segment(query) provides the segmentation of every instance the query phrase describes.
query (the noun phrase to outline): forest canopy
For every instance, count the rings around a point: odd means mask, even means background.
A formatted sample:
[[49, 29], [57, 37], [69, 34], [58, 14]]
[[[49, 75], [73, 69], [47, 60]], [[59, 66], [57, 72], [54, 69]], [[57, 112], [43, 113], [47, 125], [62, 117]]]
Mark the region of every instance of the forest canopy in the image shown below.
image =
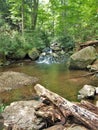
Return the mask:
[[52, 39], [60, 39], [65, 40], [68, 36], [68, 40], [72, 39], [77, 43], [87, 41], [87, 40], [98, 39], [98, 0], [85, 0], [87, 1], [81, 0], [30, 0], [0, 0], [0, 52], [5, 52], [3, 53], [7, 54], [16, 50], [14, 49], [24, 48], [25, 52], [26, 51], [30, 48], [35, 47], [45, 48], [44, 47], [49, 45]]

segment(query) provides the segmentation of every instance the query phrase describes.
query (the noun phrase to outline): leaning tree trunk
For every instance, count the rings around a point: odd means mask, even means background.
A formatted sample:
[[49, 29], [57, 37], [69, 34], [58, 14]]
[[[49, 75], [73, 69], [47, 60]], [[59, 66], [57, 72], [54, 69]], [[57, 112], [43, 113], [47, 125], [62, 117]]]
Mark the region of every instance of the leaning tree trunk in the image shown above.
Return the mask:
[[34, 87], [36, 91], [39, 96], [44, 96], [46, 97], [54, 104], [60, 109], [60, 112], [61, 110], [64, 116], [66, 110], [67, 110], [72, 113], [73, 116], [86, 126], [90, 128], [92, 130], [98, 130], [98, 114], [94, 113], [89, 110], [86, 110], [88, 109], [82, 107], [70, 102], [70, 101], [67, 100], [57, 94], [52, 92], [47, 89], [46, 89], [42, 86], [39, 84], [38, 84]]

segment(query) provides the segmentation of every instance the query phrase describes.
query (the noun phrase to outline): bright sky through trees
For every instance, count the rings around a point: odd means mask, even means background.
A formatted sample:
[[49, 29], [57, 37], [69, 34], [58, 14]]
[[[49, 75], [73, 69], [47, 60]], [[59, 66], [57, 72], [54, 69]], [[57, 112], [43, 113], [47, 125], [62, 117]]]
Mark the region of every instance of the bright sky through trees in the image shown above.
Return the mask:
[[46, 4], [50, 1], [48, 0], [40, 0], [41, 3]]

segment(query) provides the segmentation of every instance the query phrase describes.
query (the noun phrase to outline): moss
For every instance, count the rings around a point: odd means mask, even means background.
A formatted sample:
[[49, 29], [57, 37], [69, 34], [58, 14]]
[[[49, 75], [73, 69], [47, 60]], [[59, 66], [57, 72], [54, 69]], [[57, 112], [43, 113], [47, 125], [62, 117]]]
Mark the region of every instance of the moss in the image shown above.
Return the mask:
[[39, 53], [37, 49], [35, 48], [31, 48], [33, 49], [28, 52], [29, 57], [33, 60], [37, 59], [39, 57]]

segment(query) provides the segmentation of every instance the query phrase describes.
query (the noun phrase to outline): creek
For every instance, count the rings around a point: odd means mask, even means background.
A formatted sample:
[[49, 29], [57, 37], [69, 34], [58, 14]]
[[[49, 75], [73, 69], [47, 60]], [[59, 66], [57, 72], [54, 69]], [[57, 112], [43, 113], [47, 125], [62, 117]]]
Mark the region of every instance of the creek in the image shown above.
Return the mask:
[[[9, 71], [21, 72], [27, 74], [31, 76], [37, 77], [39, 80], [38, 84], [39, 83], [50, 90], [54, 92], [71, 101], [77, 101], [77, 99], [78, 91], [84, 86], [82, 85], [88, 84], [98, 86], [98, 82], [97, 80], [93, 80], [93, 76], [81, 77], [79, 76], [84, 75], [88, 73], [88, 71], [80, 70], [69, 70], [66, 64], [40, 64], [33, 62], [22, 62], [20, 63], [14, 64], [4, 67], [0, 68], [0, 72]], [[13, 93], [13, 95], [2, 93], [4, 94], [0, 96], [5, 96], [6, 99], [7, 97], [7, 103], [9, 99], [9, 95], [10, 95], [11, 101], [11, 102], [17, 100], [23, 100], [24, 97], [29, 98], [29, 96], [31, 97], [35, 93], [31, 85], [27, 88], [26, 86], [26, 90], [24, 90], [21, 95], [20, 93], [22, 92], [17, 91]], [[97, 100], [98, 100], [98, 97], [95, 97], [95, 99], [91, 101], [94, 102]], [[27, 90], [27, 89], [29, 89], [28, 93]], [[22, 95], [24, 93], [25, 93], [24, 96]]]

